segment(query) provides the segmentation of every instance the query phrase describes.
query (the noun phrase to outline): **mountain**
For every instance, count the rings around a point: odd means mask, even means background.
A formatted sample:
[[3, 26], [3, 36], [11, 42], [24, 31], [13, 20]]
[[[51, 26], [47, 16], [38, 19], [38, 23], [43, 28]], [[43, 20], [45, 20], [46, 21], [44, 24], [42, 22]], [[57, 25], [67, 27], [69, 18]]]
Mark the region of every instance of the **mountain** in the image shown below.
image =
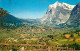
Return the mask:
[[17, 27], [22, 26], [26, 24], [31, 24], [31, 25], [35, 24], [36, 25], [40, 24], [40, 23], [39, 19], [21, 19], [14, 16], [10, 14], [8, 14], [4, 17], [8, 18], [3, 21], [5, 22], [3, 26], [12, 26], [13, 25]]
[[17, 18], [14, 16], [10, 14], [6, 14], [8, 15], [4, 16], [8, 18], [4, 21], [7, 23], [22, 23], [22, 21], [18, 18]]
[[51, 5], [49, 5], [49, 7], [46, 13], [43, 18], [41, 18], [40, 22], [42, 23], [40, 24], [45, 24], [58, 25], [62, 23], [64, 23], [69, 19], [71, 12], [75, 5], [71, 5], [64, 3], [59, 3], [57, 0], [57, 2]]
[[72, 26], [77, 26], [75, 27], [80, 26], [80, 3], [78, 3], [73, 9], [71, 12], [71, 13], [70, 17], [66, 23], [67, 25]]
[[4, 17], [7, 19], [4, 19], [4, 22], [2, 26], [5, 27], [9, 28], [11, 27], [15, 28], [13, 27], [18, 27], [24, 25], [22, 24], [23, 22], [18, 18], [17, 18], [14, 16], [10, 14], [8, 14]]
[[26, 23], [29, 24], [40, 24], [40, 20], [38, 19], [21, 19], [21, 21]]

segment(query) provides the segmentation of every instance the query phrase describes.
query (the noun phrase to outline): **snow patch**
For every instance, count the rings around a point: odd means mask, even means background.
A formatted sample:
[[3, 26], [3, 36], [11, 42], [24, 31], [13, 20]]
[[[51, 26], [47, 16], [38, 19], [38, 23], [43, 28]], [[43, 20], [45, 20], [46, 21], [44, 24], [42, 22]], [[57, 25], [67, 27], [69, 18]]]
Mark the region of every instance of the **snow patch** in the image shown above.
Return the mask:
[[55, 4], [49, 5], [49, 8], [56, 8], [58, 6], [65, 8], [63, 9], [72, 10], [75, 6], [76, 5], [72, 5], [62, 2], [64, 3], [60, 3], [57, 1], [58, 2], [53, 3]]

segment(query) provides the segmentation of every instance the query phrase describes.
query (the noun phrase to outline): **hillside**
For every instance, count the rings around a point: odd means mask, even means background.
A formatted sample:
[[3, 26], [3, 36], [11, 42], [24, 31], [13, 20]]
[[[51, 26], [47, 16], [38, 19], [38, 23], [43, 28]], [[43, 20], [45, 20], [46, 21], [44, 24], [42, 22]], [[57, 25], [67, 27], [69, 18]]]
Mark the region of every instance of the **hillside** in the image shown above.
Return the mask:
[[8, 18], [4, 21], [7, 23], [22, 23], [22, 21], [18, 18], [17, 18], [14, 16], [10, 14], [6, 14], [8, 15], [4, 16]]
[[[34, 44], [41, 45], [39, 44], [45, 45], [54, 46], [58, 45], [60, 48], [60, 46], [65, 47], [67, 46], [71, 48], [75, 48], [74, 47], [75, 46], [75, 47], [80, 45], [79, 42], [80, 44], [80, 30], [74, 31], [71, 32], [66, 30], [67, 29], [56, 29], [42, 26], [36, 26], [29, 25], [25, 26], [19, 27], [15, 29], [8, 29], [4, 28], [0, 30], [0, 34], [3, 36], [0, 36], [1, 40], [0, 38], [0, 43], [4, 42], [5, 39], [7, 39], [7, 43], [13, 43], [24, 44], [25, 43], [26, 45], [28, 40], [29, 42], [29, 44]], [[20, 48], [16, 46], [15, 50], [16, 49], [18, 48], [18, 49]], [[76, 48], [76, 49], [80, 49], [78, 48], [80, 47]], [[8, 48], [11, 49], [13, 48]], [[74, 45], [74, 46], [71, 46], [73, 45]], [[34, 49], [33, 47], [32, 49]], [[77, 45], [75, 45], [74, 44], [75, 44]]]
[[70, 18], [68, 19], [67, 24], [70, 26], [77, 26], [75, 27], [80, 26], [80, 3], [78, 3], [73, 9], [71, 12]]

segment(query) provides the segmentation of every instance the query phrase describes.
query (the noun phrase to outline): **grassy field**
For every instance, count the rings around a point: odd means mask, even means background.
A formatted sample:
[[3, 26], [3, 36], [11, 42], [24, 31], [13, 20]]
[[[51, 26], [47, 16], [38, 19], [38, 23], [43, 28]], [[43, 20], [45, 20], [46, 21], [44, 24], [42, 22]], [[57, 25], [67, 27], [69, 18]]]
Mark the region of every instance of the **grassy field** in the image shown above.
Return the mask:
[[[68, 47], [66, 46], [73, 48], [75, 47], [76, 49], [79, 49], [80, 47], [79, 48], [80, 42], [80, 30], [78, 31], [73, 30], [75, 31], [68, 31], [71, 29], [66, 28], [68, 29], [56, 29], [51, 27], [50, 29], [50, 27], [40, 26], [21, 26], [23, 27], [19, 27], [15, 29], [0, 28], [0, 43], [3, 43], [6, 38], [7, 42], [7, 43], [11, 43], [22, 44], [27, 44], [29, 40], [29, 44], [35, 44], [40, 45], [38, 44], [44, 45], [55, 46], [59, 45], [57, 46], [64, 47]], [[77, 48], [76, 47], [77, 45], [79, 47]], [[13, 48], [8, 48], [11, 49]], [[18, 46], [17, 48], [19, 48]], [[34, 49], [33, 47], [32, 49]]]

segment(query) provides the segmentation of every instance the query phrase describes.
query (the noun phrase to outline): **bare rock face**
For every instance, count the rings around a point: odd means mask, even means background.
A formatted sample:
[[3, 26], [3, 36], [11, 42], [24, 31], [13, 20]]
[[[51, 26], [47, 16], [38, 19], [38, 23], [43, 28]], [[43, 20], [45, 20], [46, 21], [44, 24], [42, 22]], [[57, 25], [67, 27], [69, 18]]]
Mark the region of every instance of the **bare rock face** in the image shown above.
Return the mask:
[[58, 25], [62, 23], [64, 23], [69, 19], [71, 12], [75, 5], [68, 5], [70, 4], [55, 2], [57, 3], [55, 3], [51, 5], [49, 5], [49, 7], [46, 13], [42, 19], [39, 21], [43, 24], [49, 24], [54, 25]]
[[80, 3], [78, 3], [73, 9], [71, 13], [70, 17], [66, 23], [67, 24], [73, 26], [80, 26]]

